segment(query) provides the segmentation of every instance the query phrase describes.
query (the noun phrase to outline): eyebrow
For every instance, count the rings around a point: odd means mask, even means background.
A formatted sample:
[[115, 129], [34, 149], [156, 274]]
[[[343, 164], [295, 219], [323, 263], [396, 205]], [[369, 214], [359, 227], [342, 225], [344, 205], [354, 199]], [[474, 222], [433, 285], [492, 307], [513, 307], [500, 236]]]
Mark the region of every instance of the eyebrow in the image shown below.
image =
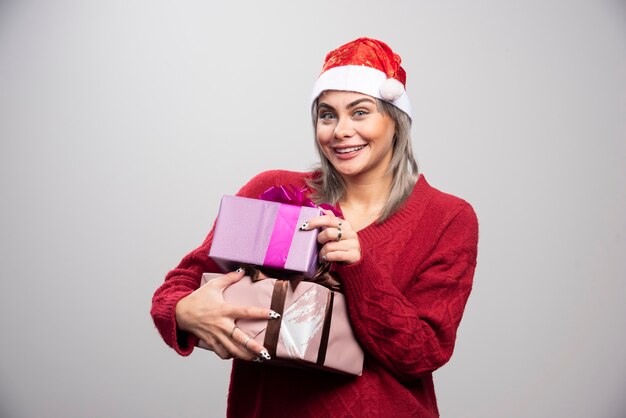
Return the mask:
[[348, 104], [347, 108], [351, 108], [356, 106], [363, 102], [369, 102], [375, 104], [375, 101], [369, 98], [362, 98], [354, 101], [349, 104]]
[[[376, 104], [375, 101], [369, 98], [361, 98], [350, 103], [345, 107], [348, 108], [352, 108], [358, 105], [363, 102], [369, 102], [375, 104]], [[335, 108], [327, 103], [322, 102], [318, 105], [318, 109], [325, 108], [332, 109], [330, 110], [335, 110]]]

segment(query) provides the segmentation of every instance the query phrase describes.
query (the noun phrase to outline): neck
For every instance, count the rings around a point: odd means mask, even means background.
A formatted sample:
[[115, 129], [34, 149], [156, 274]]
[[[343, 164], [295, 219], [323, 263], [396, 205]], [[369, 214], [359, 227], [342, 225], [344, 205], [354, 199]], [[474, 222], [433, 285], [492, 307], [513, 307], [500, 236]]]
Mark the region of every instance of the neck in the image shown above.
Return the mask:
[[356, 209], [364, 210], [369, 209], [379, 209], [383, 207], [387, 201], [391, 190], [392, 178], [392, 174], [387, 174], [383, 176], [372, 178], [343, 178], [346, 185], [345, 193], [340, 203], [343, 206], [347, 206]]

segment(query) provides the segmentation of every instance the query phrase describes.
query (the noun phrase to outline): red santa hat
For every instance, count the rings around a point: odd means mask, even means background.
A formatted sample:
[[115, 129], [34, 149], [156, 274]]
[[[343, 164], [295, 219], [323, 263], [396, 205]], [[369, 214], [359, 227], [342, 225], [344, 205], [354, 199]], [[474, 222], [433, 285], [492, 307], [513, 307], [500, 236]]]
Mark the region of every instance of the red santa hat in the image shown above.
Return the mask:
[[394, 105], [411, 117], [411, 106], [406, 90], [406, 74], [401, 65], [401, 57], [394, 53], [388, 45], [378, 40], [367, 38], [358, 38], [334, 50], [327, 54], [321, 73], [314, 86], [311, 98], [312, 104], [322, 92], [328, 90], [354, 91], [378, 98]]

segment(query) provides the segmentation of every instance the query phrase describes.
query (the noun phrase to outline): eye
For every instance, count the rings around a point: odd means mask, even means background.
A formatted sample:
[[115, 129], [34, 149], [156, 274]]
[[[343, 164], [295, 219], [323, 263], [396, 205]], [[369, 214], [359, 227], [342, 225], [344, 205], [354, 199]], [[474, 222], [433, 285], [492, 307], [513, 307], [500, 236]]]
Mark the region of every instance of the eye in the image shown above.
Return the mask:
[[326, 121], [326, 120], [330, 120], [335, 119], [335, 116], [332, 112], [326, 111], [319, 113], [319, 119]]
[[354, 111], [353, 116], [357, 117], [361, 117], [365, 116], [370, 113], [367, 110], [363, 109], [358, 109]]

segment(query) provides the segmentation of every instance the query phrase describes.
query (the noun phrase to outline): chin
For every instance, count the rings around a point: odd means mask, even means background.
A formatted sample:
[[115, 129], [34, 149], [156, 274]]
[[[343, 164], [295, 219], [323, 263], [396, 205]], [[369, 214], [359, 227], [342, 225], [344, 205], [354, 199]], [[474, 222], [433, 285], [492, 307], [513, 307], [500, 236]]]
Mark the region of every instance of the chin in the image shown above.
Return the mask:
[[340, 175], [348, 177], [353, 177], [360, 174], [361, 170], [358, 168], [352, 168], [354, 169], [348, 168], [339, 168], [336, 166], [334, 166], [335, 169]]

